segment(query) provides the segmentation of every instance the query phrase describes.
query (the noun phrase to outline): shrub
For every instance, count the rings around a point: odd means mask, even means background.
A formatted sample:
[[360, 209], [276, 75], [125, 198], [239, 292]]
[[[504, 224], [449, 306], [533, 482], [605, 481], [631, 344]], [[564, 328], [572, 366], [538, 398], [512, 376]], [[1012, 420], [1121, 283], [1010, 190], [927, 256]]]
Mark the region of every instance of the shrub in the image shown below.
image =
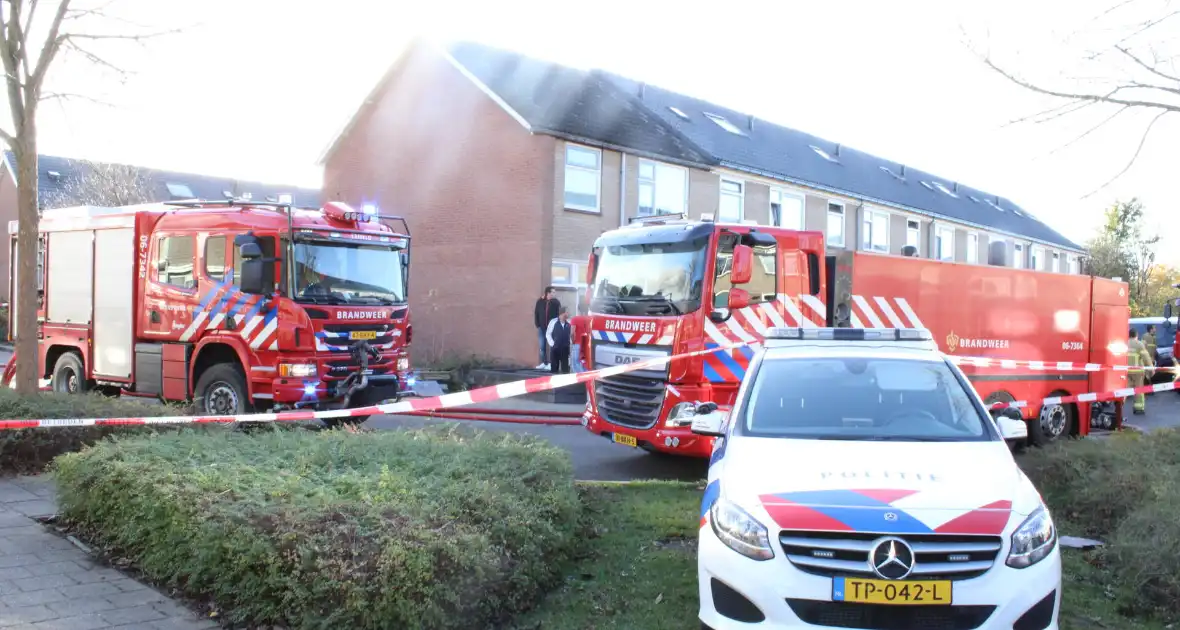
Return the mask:
[[580, 510], [568, 455], [536, 438], [436, 427], [422, 430], [352, 434], [345, 432], [272, 431], [258, 435], [181, 433], [134, 440], [105, 441], [88, 450], [60, 458], [55, 466], [62, 515], [97, 544], [119, 551], [149, 577], [216, 606], [230, 623], [308, 628], [473, 628], [493, 624], [532, 604], [557, 577], [556, 572], [573, 545]]
[[[67, 427], [0, 430], [0, 474], [40, 473], [55, 457], [64, 453], [77, 451], [110, 435], [132, 435], [175, 430], [175, 426], [155, 426], [91, 427]], [[0, 392], [0, 419], [33, 419], [147, 417], [177, 414], [177, 409], [169, 406], [148, 404], [139, 400], [111, 398], [98, 395], [75, 395], [52, 393], [41, 393], [25, 396], [18, 395], [12, 389], [2, 388]]]

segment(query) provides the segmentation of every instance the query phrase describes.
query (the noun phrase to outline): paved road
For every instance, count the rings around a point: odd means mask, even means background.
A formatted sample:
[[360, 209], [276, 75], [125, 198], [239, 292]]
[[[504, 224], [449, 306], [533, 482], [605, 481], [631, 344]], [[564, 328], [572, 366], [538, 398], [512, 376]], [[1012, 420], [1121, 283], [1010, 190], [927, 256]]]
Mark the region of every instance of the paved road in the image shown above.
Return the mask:
[[1146, 406], [1147, 414], [1142, 416], [1131, 415], [1130, 402], [1126, 403], [1125, 423], [1149, 431], [1153, 429], [1175, 427], [1180, 427], [1180, 392], [1161, 392], [1147, 396]]
[[[564, 426], [524, 425], [487, 422], [477, 422], [478, 427], [488, 430], [533, 434], [543, 438], [571, 453], [576, 477], [581, 480], [637, 480], [652, 479], [693, 481], [703, 479], [707, 470], [706, 460], [658, 455], [616, 444], [590, 433], [580, 425]], [[380, 416], [369, 419], [365, 427], [379, 429], [391, 429], [403, 427], [419, 427], [448, 421], [408, 416]], [[557, 405], [510, 398], [499, 403], [480, 406], [520, 409], [546, 409], [580, 412], [584, 409], [579, 405]]]

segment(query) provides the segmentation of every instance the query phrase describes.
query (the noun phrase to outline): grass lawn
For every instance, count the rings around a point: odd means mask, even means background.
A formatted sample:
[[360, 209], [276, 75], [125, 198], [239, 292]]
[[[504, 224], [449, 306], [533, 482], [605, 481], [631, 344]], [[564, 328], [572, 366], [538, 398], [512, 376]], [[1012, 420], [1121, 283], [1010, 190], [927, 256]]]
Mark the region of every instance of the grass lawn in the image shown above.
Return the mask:
[[[582, 553], [567, 572], [564, 585], [549, 594], [537, 608], [516, 620], [516, 630], [570, 630], [622, 628], [637, 630], [697, 628], [696, 542], [702, 485], [692, 483], [644, 482], [629, 484], [582, 484], [579, 488], [587, 508], [584, 513]], [[1111, 588], [1106, 585], [1113, 581], [1108, 572], [1087, 562], [1082, 551], [1067, 549], [1062, 630], [1164, 630], [1165, 625], [1121, 616]]]

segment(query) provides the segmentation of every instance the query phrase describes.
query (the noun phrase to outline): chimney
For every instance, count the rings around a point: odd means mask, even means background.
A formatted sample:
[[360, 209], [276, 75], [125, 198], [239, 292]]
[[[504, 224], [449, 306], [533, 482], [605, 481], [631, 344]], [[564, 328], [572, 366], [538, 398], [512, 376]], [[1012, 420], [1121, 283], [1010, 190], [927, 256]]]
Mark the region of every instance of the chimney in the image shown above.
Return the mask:
[[953, 192], [958, 192], [958, 186], [957, 182], [953, 182], [952, 184], [952, 188]]
[[638, 96], [641, 101], [645, 97], [645, 87], [646, 86], [645, 82], [640, 82], [638, 85]]
[[752, 115], [748, 115], [748, 125], [747, 123], [748, 130], [752, 131], [754, 127], [754, 118]]
[[835, 146], [835, 156], [839, 157], [841, 152], [841, 146], [838, 142]]
[[906, 176], [906, 167], [904, 164], [900, 165], [900, 173], [903, 178]]

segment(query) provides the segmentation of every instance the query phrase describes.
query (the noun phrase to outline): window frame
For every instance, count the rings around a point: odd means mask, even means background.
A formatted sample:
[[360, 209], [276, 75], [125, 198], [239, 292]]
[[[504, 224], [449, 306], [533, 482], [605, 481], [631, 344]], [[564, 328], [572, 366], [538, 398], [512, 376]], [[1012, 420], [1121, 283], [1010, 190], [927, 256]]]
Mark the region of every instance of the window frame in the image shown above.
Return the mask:
[[[570, 261], [558, 260], [551, 261], [550, 280], [550, 284], [555, 287], [570, 288], [581, 288], [585, 286], [583, 283], [579, 283], [577, 275], [578, 271], [578, 263]], [[570, 283], [559, 281], [553, 273], [554, 269], [559, 267], [563, 267], [569, 270]]]
[[[828, 200], [825, 217], [826, 221], [824, 231], [827, 244], [832, 247], [846, 248], [846, 235], [847, 228], [846, 221], [846, 204], [841, 201]], [[831, 234], [831, 219], [834, 214], [840, 216], [840, 237], [838, 242]], [[833, 206], [839, 209], [834, 210]]]
[[[177, 291], [196, 294], [198, 287], [198, 279], [196, 234], [172, 233], [156, 234], [155, 243], [155, 252], [154, 279], [157, 284]], [[165, 242], [170, 239], [189, 239], [191, 243], [190, 250], [191, 273], [193, 286], [189, 287], [175, 284], [164, 279], [168, 275], [166, 269], [160, 269], [160, 262], [170, 262], [165, 254]]]
[[[979, 255], [980, 250], [979, 246], [980, 242], [980, 236], [979, 232], [967, 231], [966, 244], [965, 259], [968, 264], [980, 264]], [[972, 249], [974, 249], [974, 255], [972, 255]]]
[[1013, 255], [1012, 266], [1016, 269], [1026, 269], [1026, 262], [1024, 258], [1024, 246], [1020, 243], [1013, 243]]
[[[652, 205], [651, 212], [645, 214], [641, 202], [637, 201], [637, 216], [644, 217], [683, 213], [687, 214], [689, 193], [689, 173], [687, 168], [647, 159], [640, 158], [638, 163], [637, 178], [637, 192], [641, 192], [644, 185], [650, 185], [652, 189]], [[659, 212], [657, 201], [659, 190], [659, 173], [661, 168], [683, 172], [683, 189], [682, 204], [681, 209], [667, 213]], [[643, 176], [643, 169], [644, 165], [650, 165], [652, 169], [652, 176], [649, 180]]]
[[[954, 226], [936, 225], [934, 235], [935, 247], [934, 258], [944, 262], [955, 262], [955, 237], [956, 231]], [[944, 258], [942, 243], [947, 243], [949, 252]], [[949, 239], [944, 235], [949, 231]]]
[[[785, 188], [776, 186], [770, 186], [770, 201], [768, 202], [769, 222], [772, 226], [801, 231], [805, 228], [806, 220], [806, 194]], [[797, 199], [800, 204], [799, 220], [797, 226], [789, 226], [783, 224], [783, 205], [782, 200], [789, 197]], [[774, 201], [776, 194], [779, 199], [779, 216], [776, 218], [774, 214]]]
[[1029, 261], [1030, 269], [1037, 271], [1042, 271], [1040, 264], [1043, 262], [1042, 257], [1046, 252], [1044, 247], [1037, 245], [1032, 245], [1030, 248], [1030, 259]]
[[[723, 176], [719, 176], [719, 200], [716, 220], [719, 223], [730, 222], [722, 216], [721, 199], [727, 196], [733, 197], [736, 196], [738, 200], [738, 217], [733, 223], [741, 224], [745, 220], [744, 209], [745, 181], [739, 179]], [[727, 192], [725, 189], [725, 183], [735, 184], [738, 188], [738, 192]]]
[[[563, 207], [567, 210], [600, 214], [602, 202], [602, 180], [603, 154], [602, 149], [576, 143], [566, 142], [563, 157], [564, 168], [563, 191]], [[570, 192], [569, 185], [570, 179], [568, 175], [572, 170], [584, 173], [593, 173], [595, 180], [595, 204], [591, 206], [570, 202], [566, 197]], [[575, 152], [580, 151], [596, 155], [597, 167], [593, 169], [582, 165], [571, 163], [570, 158], [571, 149]]]
[[1049, 262], [1050, 260], [1050, 271], [1053, 273], [1060, 273], [1061, 266], [1060, 261], [1060, 253], [1055, 251], [1050, 253]]
[[[205, 279], [216, 282], [221, 282], [225, 280], [226, 274], [232, 268], [233, 260], [227, 260], [229, 257], [229, 248], [233, 246], [232, 242], [226, 234], [210, 234], [205, 236], [204, 242], [202, 248], [202, 273]], [[209, 243], [219, 238], [223, 242], [222, 249], [222, 257], [221, 261], [222, 269], [220, 276], [216, 276], [209, 272]]]
[[[920, 254], [921, 251], [921, 221], [917, 219], [911, 219], [907, 217], [906, 222], [906, 246], [912, 246], [916, 248]], [[914, 236], [914, 243], [910, 242], [911, 229]]]
[[[889, 234], [890, 230], [891, 214], [885, 210], [873, 208], [865, 207], [861, 221], [862, 236], [860, 246], [863, 251], [886, 253], [890, 252]], [[872, 241], [873, 234], [872, 225], [872, 219], [881, 217], [882, 215], [885, 219], [884, 244], [882, 248], [878, 248]], [[865, 238], [866, 234], [869, 238], [869, 242], [866, 245]]]

